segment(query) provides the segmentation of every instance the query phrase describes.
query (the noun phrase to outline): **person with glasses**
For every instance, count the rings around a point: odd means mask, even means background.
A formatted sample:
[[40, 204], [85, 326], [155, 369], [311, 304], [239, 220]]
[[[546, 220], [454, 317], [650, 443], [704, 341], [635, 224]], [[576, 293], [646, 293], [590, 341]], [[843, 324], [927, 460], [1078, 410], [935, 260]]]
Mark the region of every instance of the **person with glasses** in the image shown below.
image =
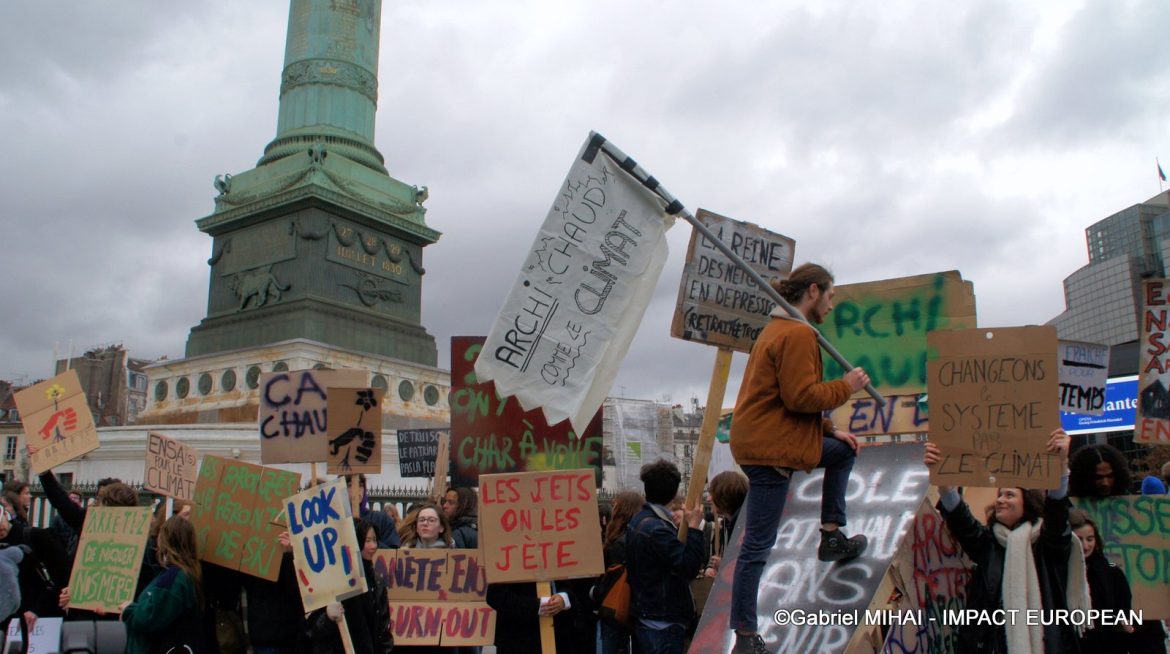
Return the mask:
[[408, 514], [399, 532], [403, 548], [433, 548], [454, 547], [449, 521], [446, 516], [438, 506], [433, 503], [429, 502], [423, 504], [415, 511]]

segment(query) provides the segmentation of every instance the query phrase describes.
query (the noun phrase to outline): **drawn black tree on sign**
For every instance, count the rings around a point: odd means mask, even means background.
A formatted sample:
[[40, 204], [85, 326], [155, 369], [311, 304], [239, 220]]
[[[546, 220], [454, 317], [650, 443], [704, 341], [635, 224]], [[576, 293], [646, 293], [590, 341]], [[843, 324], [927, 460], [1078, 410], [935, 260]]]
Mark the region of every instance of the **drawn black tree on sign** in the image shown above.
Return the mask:
[[362, 419], [367, 411], [376, 406], [377, 402], [373, 389], [358, 391], [355, 404], [363, 408], [357, 419], [357, 425], [348, 429], [340, 435], [330, 441], [330, 454], [336, 456], [342, 448], [346, 449], [345, 455], [339, 465], [340, 471], [351, 471], [350, 455], [353, 454], [357, 461], [364, 463], [368, 461], [376, 444], [373, 432], [363, 430], [361, 426]]

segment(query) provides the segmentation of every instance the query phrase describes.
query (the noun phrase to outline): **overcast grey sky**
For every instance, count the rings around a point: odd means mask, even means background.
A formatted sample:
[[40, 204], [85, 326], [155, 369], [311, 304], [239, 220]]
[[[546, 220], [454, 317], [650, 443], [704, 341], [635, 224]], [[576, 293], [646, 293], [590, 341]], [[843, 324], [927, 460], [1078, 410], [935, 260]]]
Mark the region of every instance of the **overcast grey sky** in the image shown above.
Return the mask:
[[[687, 205], [750, 221], [796, 239], [796, 260], [827, 263], [840, 284], [954, 269], [975, 285], [981, 326], [1045, 323], [1063, 309], [1061, 279], [1087, 262], [1084, 227], [1159, 192], [1154, 156], [1169, 156], [1170, 4], [1160, 1], [809, 2], [719, 3], [712, 2], [384, 0], [377, 144], [395, 178], [430, 189], [427, 219], [444, 237], [425, 251], [424, 324], [438, 340], [441, 366], [448, 367], [449, 336], [486, 333], [579, 146], [593, 128], [627, 151]], [[250, 169], [274, 135], [288, 6], [281, 1], [126, 2], [1, 3], [0, 17], [0, 120], [5, 136], [0, 166], [4, 244], [0, 265], [0, 379], [32, 379], [49, 375], [54, 342], [77, 349], [120, 341], [137, 357], [182, 356], [188, 332], [205, 314], [211, 240], [192, 223], [213, 211], [213, 176]], [[680, 222], [670, 233], [671, 257], [612, 393], [636, 397], [704, 400], [715, 350], [668, 337], [690, 227]], [[744, 357], [737, 354], [726, 404], [732, 403]]]

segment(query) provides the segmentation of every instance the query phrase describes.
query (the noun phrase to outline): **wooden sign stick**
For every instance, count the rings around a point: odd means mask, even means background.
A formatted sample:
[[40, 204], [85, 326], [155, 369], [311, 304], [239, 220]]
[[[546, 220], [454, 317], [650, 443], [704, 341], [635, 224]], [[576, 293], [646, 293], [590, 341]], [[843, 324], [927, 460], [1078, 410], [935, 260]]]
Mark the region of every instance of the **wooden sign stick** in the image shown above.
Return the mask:
[[[729, 375], [732, 356], [732, 350], [721, 347], [717, 351], [703, 420], [700, 430], [700, 437], [693, 456], [692, 474], [689, 482], [684, 506], [689, 509], [696, 507], [700, 503], [702, 491], [706, 485], [706, 479]], [[681, 541], [686, 542], [688, 526], [684, 519], [679, 526], [679, 537]]]
[[355, 654], [355, 648], [348, 627], [347, 619], [343, 611], [341, 616], [341, 620], [338, 624], [338, 626], [344, 651], [348, 654]]
[[307, 486], [312, 486], [316, 485], [318, 481], [317, 470], [317, 462], [313, 462], [309, 465], [311, 466], [310, 473], [310, 480]]
[[351, 506], [352, 512], [354, 518], [361, 518], [360, 510], [363, 497], [363, 490], [361, 486], [359, 476], [353, 473], [350, 477], [348, 488], [348, 493]]
[[[542, 654], [555, 654], [556, 650], [554, 626], [554, 618], [550, 616], [543, 616], [539, 618], [540, 625], [541, 647]], [[552, 595], [551, 583], [547, 581], [536, 582], [536, 591], [538, 599], [544, 597], [548, 597]]]
[[449, 453], [449, 448], [450, 432], [439, 433], [439, 438], [431, 490], [430, 495], [431, 499], [438, 503], [440, 502], [446, 491], [446, 481], [448, 474], [450, 458]]

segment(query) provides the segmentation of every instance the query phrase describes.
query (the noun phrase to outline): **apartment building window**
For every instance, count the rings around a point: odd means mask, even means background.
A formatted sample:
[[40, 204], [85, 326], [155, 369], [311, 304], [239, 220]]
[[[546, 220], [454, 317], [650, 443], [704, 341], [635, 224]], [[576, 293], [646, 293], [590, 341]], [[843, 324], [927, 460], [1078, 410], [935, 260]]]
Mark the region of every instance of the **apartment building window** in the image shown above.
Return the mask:
[[5, 454], [5, 461], [12, 461], [16, 459], [17, 449], [17, 436], [8, 436], [6, 441]]

